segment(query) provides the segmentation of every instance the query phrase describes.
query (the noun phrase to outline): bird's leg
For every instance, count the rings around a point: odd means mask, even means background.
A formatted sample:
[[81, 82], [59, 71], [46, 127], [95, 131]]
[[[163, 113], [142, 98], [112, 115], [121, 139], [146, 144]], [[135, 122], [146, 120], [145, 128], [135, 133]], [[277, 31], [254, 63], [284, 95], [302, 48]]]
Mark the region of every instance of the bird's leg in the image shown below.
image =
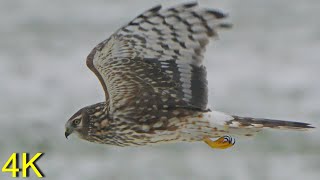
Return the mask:
[[213, 141], [208, 137], [204, 138], [204, 142], [208, 144], [211, 148], [221, 149], [225, 149], [231, 147], [235, 144], [235, 139], [229, 136], [223, 136], [218, 139], [214, 141]]

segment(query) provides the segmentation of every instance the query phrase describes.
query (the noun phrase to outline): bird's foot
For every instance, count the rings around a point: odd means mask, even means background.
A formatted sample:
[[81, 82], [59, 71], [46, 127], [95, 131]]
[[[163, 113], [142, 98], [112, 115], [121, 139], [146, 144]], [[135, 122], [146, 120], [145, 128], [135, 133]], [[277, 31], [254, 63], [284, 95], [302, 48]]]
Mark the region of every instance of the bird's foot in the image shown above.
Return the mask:
[[214, 141], [213, 141], [209, 138], [204, 138], [204, 142], [210, 146], [211, 148], [220, 149], [226, 149], [233, 146], [235, 143], [235, 139], [230, 136], [223, 136], [218, 139]]

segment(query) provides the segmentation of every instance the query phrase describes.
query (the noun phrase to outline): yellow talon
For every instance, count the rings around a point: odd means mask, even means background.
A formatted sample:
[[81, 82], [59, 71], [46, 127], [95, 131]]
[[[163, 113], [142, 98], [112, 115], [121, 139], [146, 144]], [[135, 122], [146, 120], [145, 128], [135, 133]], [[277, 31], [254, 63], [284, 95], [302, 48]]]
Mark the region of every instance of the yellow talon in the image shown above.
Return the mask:
[[209, 138], [204, 138], [204, 142], [208, 144], [211, 148], [222, 149], [226, 149], [233, 146], [235, 143], [235, 142], [234, 138], [233, 138], [229, 136], [223, 136], [218, 139], [214, 141], [213, 141]]

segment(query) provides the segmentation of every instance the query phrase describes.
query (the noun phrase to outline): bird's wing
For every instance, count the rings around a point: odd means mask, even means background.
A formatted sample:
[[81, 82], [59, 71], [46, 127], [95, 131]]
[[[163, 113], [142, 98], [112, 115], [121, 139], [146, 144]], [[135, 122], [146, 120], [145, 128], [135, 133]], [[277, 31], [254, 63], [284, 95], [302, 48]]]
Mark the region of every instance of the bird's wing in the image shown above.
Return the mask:
[[114, 33], [110, 38], [102, 42], [95, 47], [87, 57], [87, 65], [98, 77], [104, 89], [107, 103], [109, 100], [109, 110], [113, 113], [132, 115], [146, 114], [147, 111], [155, 111], [161, 109], [167, 109], [180, 107], [189, 108], [194, 108], [200, 110], [205, 110], [207, 105], [207, 87], [206, 70], [203, 64], [203, 55], [210, 36], [211, 37], [217, 36], [216, 29], [230, 27], [230, 25], [221, 21], [227, 16], [219, 11], [209, 9], [199, 8], [196, 3], [189, 3], [180, 5], [167, 9], [161, 9], [160, 5], [149, 10], [140, 15]]

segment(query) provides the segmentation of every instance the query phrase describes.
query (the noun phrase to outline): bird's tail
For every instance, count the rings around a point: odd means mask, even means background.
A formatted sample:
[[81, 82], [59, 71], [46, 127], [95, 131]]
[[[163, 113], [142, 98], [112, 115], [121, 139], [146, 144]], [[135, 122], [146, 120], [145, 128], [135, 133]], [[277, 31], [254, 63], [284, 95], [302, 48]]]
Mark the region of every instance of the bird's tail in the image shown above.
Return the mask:
[[222, 112], [214, 111], [210, 111], [200, 114], [196, 114], [196, 116], [190, 117], [183, 119], [184, 124], [181, 133], [184, 140], [193, 141], [201, 141], [205, 138], [217, 138], [222, 137], [227, 135], [244, 136], [253, 136], [259, 132], [265, 129], [272, 128], [270, 129], [293, 130], [307, 130], [313, 128], [315, 128], [308, 123], [289, 121], [277, 120], [261, 118], [244, 117], [236, 116], [229, 115]]
[[266, 128], [279, 129], [298, 130], [307, 130], [314, 127], [309, 124], [309, 123], [290, 121], [277, 120], [260, 118], [245, 117], [233, 116], [232, 115], [233, 119], [225, 122], [226, 125], [230, 127], [250, 128]]
[[[271, 128], [271, 129], [298, 130], [306, 130], [310, 129], [314, 127], [307, 123], [301, 122], [288, 121], [278, 120], [259, 118], [232, 116], [221, 112], [215, 111], [211, 111], [204, 113], [203, 119], [201, 117], [197, 122], [204, 120], [209, 123], [209, 128], [207, 133], [213, 134], [212, 136], [230, 135], [238, 135], [251, 136], [264, 129]], [[199, 126], [205, 126], [200, 124]]]

